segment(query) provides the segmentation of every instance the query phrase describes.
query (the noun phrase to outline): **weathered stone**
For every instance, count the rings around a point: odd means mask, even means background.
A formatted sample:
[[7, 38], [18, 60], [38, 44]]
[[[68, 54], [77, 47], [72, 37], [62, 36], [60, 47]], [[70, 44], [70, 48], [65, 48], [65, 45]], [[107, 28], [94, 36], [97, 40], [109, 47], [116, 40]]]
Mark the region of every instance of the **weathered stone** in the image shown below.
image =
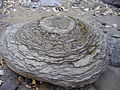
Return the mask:
[[62, 5], [63, 1], [64, 0], [39, 0], [38, 4], [41, 6], [52, 6], [50, 7], [58, 6]]
[[0, 70], [0, 75], [4, 75], [4, 70]]
[[[113, 65], [113, 66], [120, 66], [120, 38], [119, 38], [119, 35], [116, 34], [116, 35], [114, 34], [114, 38], [112, 37], [109, 38], [109, 42], [108, 42], [108, 54], [109, 54], [110, 65]], [[113, 35], [112, 36], [113, 36]], [[117, 36], [116, 35], [117, 35]]]
[[4, 71], [4, 75], [0, 76], [0, 79], [4, 81], [3, 82], [0, 87], [0, 90], [17, 90], [17, 87], [20, 83], [21, 82], [17, 80], [17, 74], [7, 67], [5, 65], [3, 69]]
[[24, 76], [28, 77], [47, 82], [65, 87], [80, 87], [93, 82], [98, 78], [100, 74], [104, 71], [108, 61], [106, 58], [106, 41], [103, 35], [102, 35], [97, 31], [90, 28], [90, 27], [79, 20], [73, 18], [68, 16], [53, 16], [49, 17], [43, 18], [37, 20], [21, 24], [17, 24], [9, 27], [6, 31], [2, 36], [0, 42], [0, 49], [3, 54], [5, 58], [5, 61], [10, 68]]
[[120, 33], [116, 33], [118, 34], [113, 34], [112, 37], [116, 38], [120, 38]]
[[3, 0], [0, 0], [0, 8], [4, 7], [3, 6]]
[[120, 8], [120, 0], [101, 0], [104, 1], [106, 3], [113, 5]]

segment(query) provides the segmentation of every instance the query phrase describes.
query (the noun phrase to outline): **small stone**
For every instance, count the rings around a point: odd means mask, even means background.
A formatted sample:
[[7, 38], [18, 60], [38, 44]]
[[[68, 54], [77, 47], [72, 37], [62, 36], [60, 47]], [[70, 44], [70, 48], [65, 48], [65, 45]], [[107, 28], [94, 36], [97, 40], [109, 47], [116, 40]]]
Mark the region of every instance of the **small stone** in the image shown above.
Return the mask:
[[36, 3], [34, 3], [33, 5], [32, 3], [32, 8], [38, 8], [40, 6]]
[[120, 38], [120, 32], [119, 34], [117, 33], [118, 34], [113, 34], [112, 37], [116, 38]]
[[59, 11], [63, 11], [65, 10], [61, 7], [56, 7], [55, 9]]
[[110, 28], [112, 26], [108, 25], [105, 25], [106, 28]]
[[3, 0], [0, 0], [0, 8], [4, 7], [3, 6]]
[[13, 9], [13, 11], [16, 11], [16, 9]]
[[24, 7], [28, 7], [27, 8], [30, 6], [30, 2], [22, 2], [22, 4], [20, 4]]
[[2, 85], [3, 81], [1, 79], [0, 81], [0, 85]]
[[30, 89], [31, 88], [33, 88], [31, 86], [27, 84], [26, 87]]
[[51, 6], [49, 7], [61, 6], [61, 5], [63, 1], [61, 0], [40, 0], [38, 3], [39, 6]]
[[22, 76], [19, 76], [18, 79], [20, 82], [24, 82], [25, 81]]
[[40, 90], [37, 86], [35, 89], [36, 90]]
[[113, 24], [113, 27], [116, 28], [117, 28], [118, 25], [117, 24]]
[[120, 0], [101, 0], [106, 3], [117, 7], [120, 8]]
[[72, 4], [72, 6], [76, 6], [80, 4], [80, 0], [75, 0]]
[[82, 9], [87, 12], [88, 10], [89, 12], [89, 8], [84, 8], [86, 9]]
[[103, 31], [103, 33], [107, 33], [107, 31]]
[[4, 75], [4, 70], [0, 70], [0, 74], [1, 76]]
[[36, 80], [34, 78], [32, 81], [33, 86], [34, 85], [36, 85]]

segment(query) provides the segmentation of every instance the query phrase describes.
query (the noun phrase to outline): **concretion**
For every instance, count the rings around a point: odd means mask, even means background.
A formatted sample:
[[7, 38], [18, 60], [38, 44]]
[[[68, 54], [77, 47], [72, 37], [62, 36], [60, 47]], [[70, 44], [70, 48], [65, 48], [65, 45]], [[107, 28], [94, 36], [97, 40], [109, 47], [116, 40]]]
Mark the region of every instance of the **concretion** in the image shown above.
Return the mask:
[[4, 56], [5, 60], [5, 61], [10, 68], [16, 72], [24, 76], [36, 79], [42, 81], [47, 82], [65, 87], [81, 87], [87, 84], [94, 82], [105, 69], [106, 66], [108, 61], [107, 59], [106, 52], [106, 41], [103, 35], [102, 35], [96, 30], [91, 29], [89, 26], [85, 24], [81, 21], [68, 16], [51, 16], [28, 22], [20, 24], [16, 24], [12, 26], [8, 27], [8, 28], [1, 38], [0, 45], [0, 49]]

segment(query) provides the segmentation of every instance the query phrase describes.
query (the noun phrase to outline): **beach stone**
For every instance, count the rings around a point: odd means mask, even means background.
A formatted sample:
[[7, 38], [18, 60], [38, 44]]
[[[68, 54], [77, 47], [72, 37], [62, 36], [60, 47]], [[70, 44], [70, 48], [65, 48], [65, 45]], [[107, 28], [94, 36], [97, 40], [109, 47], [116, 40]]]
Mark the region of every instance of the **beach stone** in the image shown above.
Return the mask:
[[113, 5], [119, 8], [120, 8], [120, 0], [101, 0], [104, 1], [106, 3]]
[[80, 20], [79, 19], [75, 19], [69, 16], [51, 16], [49, 17], [45, 17], [32, 21], [24, 23], [18, 24], [13, 25], [7, 28], [7, 29], [2, 36], [0, 42], [0, 50], [1, 52], [4, 56], [5, 61], [9, 68], [10, 68], [16, 72], [26, 77], [39, 80], [39, 81], [51, 83], [57, 85], [64, 87], [71, 87], [69, 88], [78, 87], [82, 87], [85, 85], [92, 83], [97, 80], [100, 74], [105, 70], [108, 63], [108, 60], [106, 56], [107, 48], [106, 39], [104, 35], [100, 34], [97, 30], [93, 29], [88, 25], [84, 23]]
[[120, 67], [120, 41], [119, 34], [113, 34], [111, 38], [111, 36], [109, 37], [108, 46], [108, 52], [110, 63], [110, 65], [118, 67]]
[[4, 7], [3, 6], [3, 0], [0, 0], [0, 8]]
[[57, 6], [61, 6], [63, 2], [63, 0], [39, 0], [38, 5], [43, 6], [49, 6], [53, 7]]

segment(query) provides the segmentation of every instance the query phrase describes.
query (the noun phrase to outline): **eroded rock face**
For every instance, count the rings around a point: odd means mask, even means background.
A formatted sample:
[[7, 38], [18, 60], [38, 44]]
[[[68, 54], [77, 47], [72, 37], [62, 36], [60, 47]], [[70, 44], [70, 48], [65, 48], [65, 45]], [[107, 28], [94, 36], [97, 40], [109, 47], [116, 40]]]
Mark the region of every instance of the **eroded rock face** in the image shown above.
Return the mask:
[[5, 60], [9, 67], [15, 71], [27, 77], [34, 78], [43, 81], [58, 85], [65, 87], [80, 87], [87, 84], [94, 82], [98, 77], [104, 70], [107, 64], [106, 53], [106, 42], [105, 38], [96, 31], [92, 29], [87, 25], [86, 25], [82, 22], [71, 17], [65, 16], [58, 17], [56, 16], [50, 16], [52, 17], [48, 17], [33, 21], [22, 24], [17, 24], [10, 27], [7, 30], [3, 36], [0, 44], [1, 46], [0, 51], [4, 54]]

